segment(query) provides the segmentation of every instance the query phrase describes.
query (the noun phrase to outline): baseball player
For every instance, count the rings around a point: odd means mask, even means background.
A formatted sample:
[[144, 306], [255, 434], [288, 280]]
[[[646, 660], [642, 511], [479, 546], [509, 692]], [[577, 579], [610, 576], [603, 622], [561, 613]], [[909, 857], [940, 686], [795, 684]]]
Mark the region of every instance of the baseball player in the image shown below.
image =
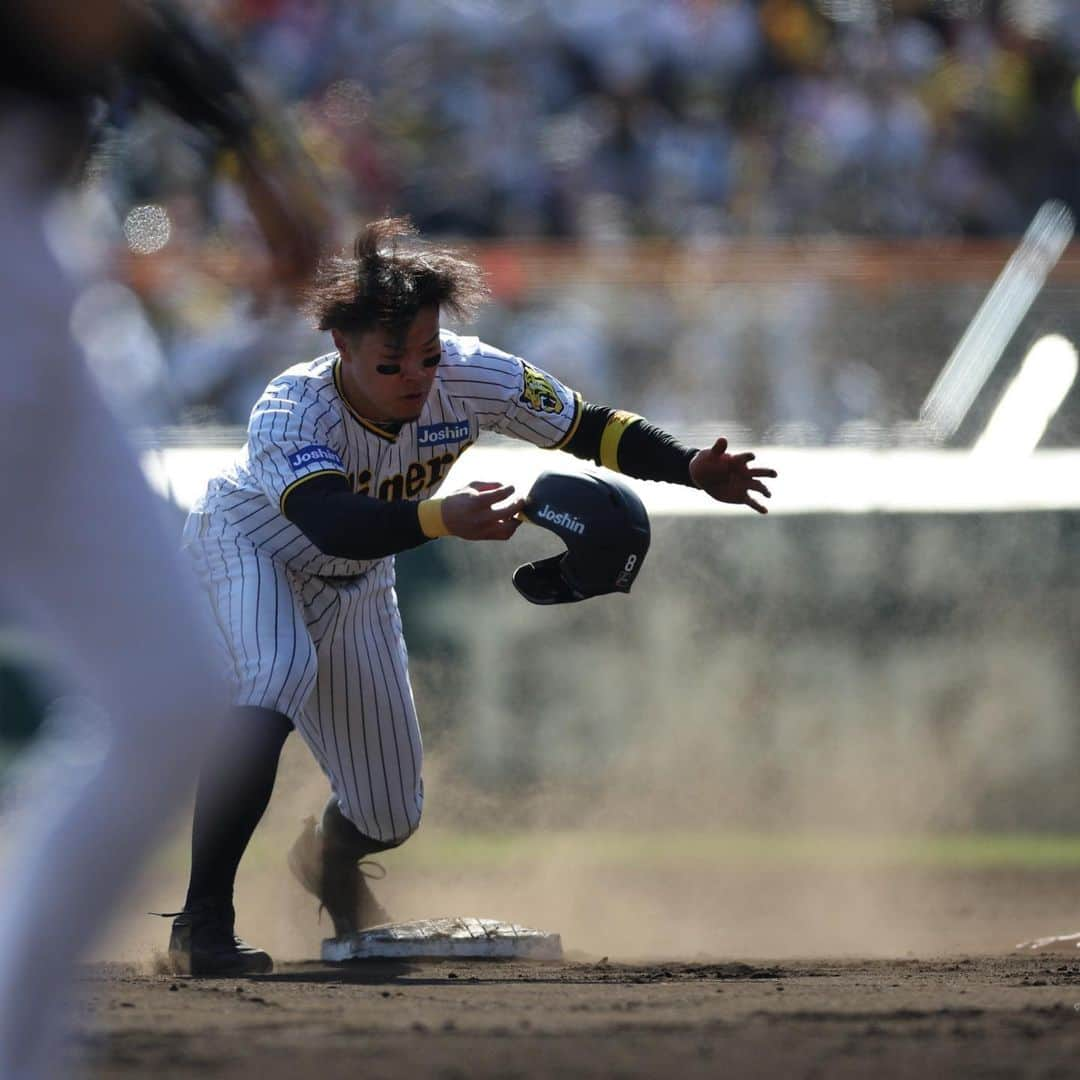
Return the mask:
[[[318, 821], [310, 819], [289, 854], [290, 869], [327, 910], [339, 937], [386, 919], [357, 865], [365, 856], [402, 844], [419, 826], [423, 806], [422, 749], [394, 588], [394, 553], [448, 536], [469, 540], [508, 540], [518, 527], [523, 502], [509, 486], [479, 481], [443, 497], [439, 492], [448, 470], [485, 430], [499, 432], [545, 448], [558, 448], [631, 476], [699, 487], [711, 497], [764, 512], [771, 469], [751, 467], [754, 454], [728, 455], [724, 438], [705, 449], [690, 448], [632, 413], [588, 403], [553, 376], [500, 349], [440, 328], [440, 315], [469, 318], [486, 296], [480, 269], [455, 254], [420, 243], [406, 221], [387, 218], [361, 230], [352, 255], [329, 260], [308, 299], [310, 315], [332, 337], [332, 352], [290, 368], [272, 380], [251, 412], [247, 443], [233, 467], [213, 479], [187, 521], [184, 543], [209, 596], [239, 708], [202, 774], [195, 807], [192, 869], [186, 903], [173, 925], [169, 953], [178, 971], [210, 975], [269, 971], [271, 958], [234, 936], [233, 885], [240, 858], [270, 798], [282, 743], [295, 727], [329, 779], [332, 793]], [[252, 748], [238, 764], [236, 745]]]
[[5, 0], [0, 9], [0, 318], [4, 331], [4, 361], [0, 389], [0, 486], [4, 508], [0, 524], [0, 579], [5, 607], [18, 609], [48, 640], [75, 680], [106, 710], [111, 726], [98, 758], [78, 769], [72, 760], [41, 761], [43, 791], [6, 824], [0, 896], [0, 1078], [22, 1080], [72, 1075], [61, 1063], [64, 1003], [72, 965], [100, 932], [146, 851], [190, 788], [209, 726], [227, 707], [226, 683], [214, 677], [216, 658], [211, 628], [189, 567], [177, 555], [159, 506], [68, 333], [73, 291], [45, 240], [41, 217], [85, 147], [89, 102], [105, 90], [117, 65], [151, 83], [180, 114], [234, 148], [254, 208], [272, 243], [282, 280], [309, 276], [322, 225], [320, 217], [282, 194], [303, 172], [280, 155], [271, 166], [251, 139], [258, 117], [228, 61], [170, 7], [117, 0], [40, 3], [35, 0]]

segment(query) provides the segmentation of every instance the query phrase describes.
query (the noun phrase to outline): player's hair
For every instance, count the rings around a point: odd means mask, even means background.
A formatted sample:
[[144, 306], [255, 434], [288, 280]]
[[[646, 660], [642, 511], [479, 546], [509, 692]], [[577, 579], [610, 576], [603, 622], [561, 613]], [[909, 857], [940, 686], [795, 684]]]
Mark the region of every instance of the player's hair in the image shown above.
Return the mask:
[[352, 258], [340, 254], [323, 261], [303, 306], [320, 330], [359, 334], [379, 326], [396, 332], [407, 328], [422, 308], [436, 306], [456, 319], [468, 320], [490, 295], [481, 268], [452, 251], [421, 241], [413, 224], [406, 218], [385, 218], [366, 225], [357, 235]]

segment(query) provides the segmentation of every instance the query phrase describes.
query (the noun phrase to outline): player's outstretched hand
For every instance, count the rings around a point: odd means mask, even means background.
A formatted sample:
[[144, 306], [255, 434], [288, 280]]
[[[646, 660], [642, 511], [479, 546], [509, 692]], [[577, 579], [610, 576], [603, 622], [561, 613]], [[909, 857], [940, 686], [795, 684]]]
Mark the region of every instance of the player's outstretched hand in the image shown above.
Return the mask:
[[690, 460], [690, 477], [696, 485], [718, 501], [736, 504], [744, 504], [764, 515], [769, 511], [752, 493], [758, 493], [768, 499], [772, 494], [760, 478], [765, 477], [774, 478], [778, 475], [775, 470], [767, 468], [751, 468], [749, 464], [755, 459], [754, 453], [727, 454], [727, 439], [720, 437], [712, 447], [700, 451]]
[[442, 504], [443, 521], [451, 535], [470, 540], [507, 540], [514, 534], [521, 522], [517, 516], [524, 507], [526, 499], [519, 499], [500, 507], [494, 505], [507, 499], [515, 490], [513, 486], [489, 482], [473, 481], [464, 489], [445, 498]]

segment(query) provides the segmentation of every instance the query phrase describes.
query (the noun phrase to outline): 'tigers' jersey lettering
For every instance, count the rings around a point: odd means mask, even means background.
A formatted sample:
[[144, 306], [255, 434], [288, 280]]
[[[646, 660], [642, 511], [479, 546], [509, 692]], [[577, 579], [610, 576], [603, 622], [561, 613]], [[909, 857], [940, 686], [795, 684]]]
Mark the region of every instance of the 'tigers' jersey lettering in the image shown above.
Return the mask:
[[537, 512], [537, 517], [544, 520], [567, 529], [579, 535], [584, 535], [586, 531], [585, 523], [567, 511], [555, 511], [549, 504], [545, 504], [543, 508]]
[[348, 475], [355, 493], [373, 495], [384, 501], [396, 501], [406, 498], [415, 498], [425, 490], [439, 484], [454, 463], [472, 444], [467, 442], [458, 447], [456, 454], [451, 450], [424, 461], [412, 461], [404, 471], [385, 478], [379, 482], [377, 490], [372, 491], [373, 473], [367, 469]]

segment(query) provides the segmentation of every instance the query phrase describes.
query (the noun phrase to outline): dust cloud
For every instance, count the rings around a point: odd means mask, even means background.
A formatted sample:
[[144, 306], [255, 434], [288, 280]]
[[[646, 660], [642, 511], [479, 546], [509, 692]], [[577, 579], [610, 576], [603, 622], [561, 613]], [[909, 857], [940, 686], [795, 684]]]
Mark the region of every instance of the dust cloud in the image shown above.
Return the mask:
[[[1022, 597], [993, 576], [996, 543], [1004, 559], [1016, 548], [1016, 523], [939, 519], [872, 519], [665, 520], [655, 524], [654, 549], [633, 593], [550, 610], [526, 605], [508, 585], [513, 565], [534, 555], [527, 548], [452, 546], [450, 570], [416, 602], [402, 585], [413, 678], [427, 748], [425, 823], [407, 845], [378, 857], [388, 875], [373, 887], [396, 919], [465, 914], [514, 921], [560, 933], [570, 954], [614, 959], [884, 956], [1001, 949], [1077, 918], [1038, 897], [1076, 896], [1060, 874], [1016, 876], [1017, 903], [1032, 919], [1021, 927], [1016, 910], [983, 902], [1011, 888], [1010, 867], [973, 860], [962, 841], [986, 833], [1063, 829], [1074, 820], [1074, 675], [1061, 628], [1041, 591], [1026, 581]], [[273, 801], [240, 870], [238, 932], [282, 960], [314, 957], [331, 924], [288, 874], [284, 856], [306, 815], [318, 812], [329, 788], [297, 736], [287, 746]], [[147, 960], [168, 938], [168, 923], [139, 913], [180, 907], [186, 878], [187, 828], [180, 823], [101, 952], [113, 958]]]

